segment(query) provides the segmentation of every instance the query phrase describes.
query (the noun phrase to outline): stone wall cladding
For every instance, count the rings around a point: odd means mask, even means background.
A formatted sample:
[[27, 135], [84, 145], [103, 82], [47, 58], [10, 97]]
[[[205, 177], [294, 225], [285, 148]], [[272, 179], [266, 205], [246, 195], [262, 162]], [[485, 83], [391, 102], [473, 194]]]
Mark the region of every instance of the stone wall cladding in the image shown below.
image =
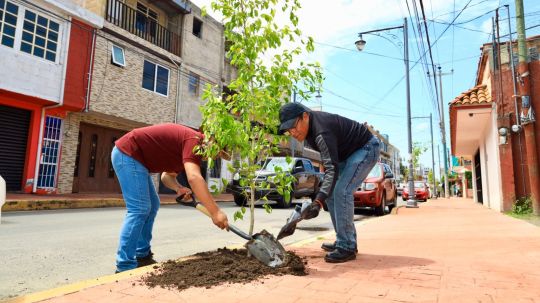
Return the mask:
[[[81, 113], [73, 112], [68, 114], [64, 121], [64, 134], [62, 144], [61, 158], [59, 175], [58, 190], [59, 193], [71, 193], [72, 191], [77, 146], [79, 129], [81, 122], [120, 130], [129, 131], [135, 128], [146, 126], [146, 124], [115, 120], [114, 117], [108, 118], [99, 116], [95, 113]], [[155, 178], [156, 185], [157, 187], [157, 178]]]
[[[177, 81], [177, 69], [173, 64], [151, 55], [100, 30], [96, 42], [94, 69], [90, 106], [89, 110], [149, 124], [156, 124], [174, 121]], [[146, 60], [169, 69], [169, 82], [168, 97], [142, 88], [143, 65]], [[125, 68], [111, 64], [111, 49], [113, 44], [123, 48], [125, 52]]]

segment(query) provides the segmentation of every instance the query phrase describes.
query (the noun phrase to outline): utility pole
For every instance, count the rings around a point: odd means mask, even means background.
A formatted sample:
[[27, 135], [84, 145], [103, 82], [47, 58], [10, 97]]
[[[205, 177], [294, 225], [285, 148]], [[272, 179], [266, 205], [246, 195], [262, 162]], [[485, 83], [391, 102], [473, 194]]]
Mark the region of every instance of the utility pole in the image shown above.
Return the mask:
[[442, 83], [442, 77], [441, 66], [438, 66], [439, 83], [440, 93], [440, 114], [441, 120], [440, 124], [442, 140], [444, 155], [444, 170], [443, 174], [444, 178], [444, 192], [445, 198], [449, 198], [448, 168], [448, 164], [446, 150], [447, 150], [446, 143], [446, 133], [445, 128], [444, 109], [443, 94]]
[[441, 166], [440, 151], [440, 147], [438, 143], [437, 147], [438, 161], [439, 175], [441, 175]]
[[520, 80], [520, 85], [518, 91], [519, 96], [513, 96], [521, 98], [521, 115], [516, 117], [516, 121], [519, 127], [521, 117], [521, 123], [524, 132], [527, 156], [527, 161], [529, 173], [529, 181], [531, 190], [530, 197], [532, 201], [533, 211], [534, 215], [540, 215], [540, 175], [537, 154], [534, 111], [533, 112], [532, 103], [530, 99], [530, 84], [529, 67], [527, 61], [527, 52], [525, 31], [524, 8], [522, 0], [515, 0], [517, 41], [518, 43], [518, 75], [512, 73], [513, 81], [515, 81], [516, 75]]

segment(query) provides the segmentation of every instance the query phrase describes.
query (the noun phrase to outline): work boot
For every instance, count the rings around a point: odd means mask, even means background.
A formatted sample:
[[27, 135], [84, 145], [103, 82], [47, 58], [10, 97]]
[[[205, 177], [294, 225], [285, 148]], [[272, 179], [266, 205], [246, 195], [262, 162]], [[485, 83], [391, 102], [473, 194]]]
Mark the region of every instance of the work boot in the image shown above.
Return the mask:
[[336, 246], [335, 247], [335, 242], [333, 243], [323, 243], [321, 246], [321, 247], [324, 251], [331, 252], [334, 250], [335, 250]]
[[325, 261], [329, 263], [341, 263], [356, 259], [356, 252], [347, 250], [338, 247], [333, 251], [328, 253], [325, 257]]
[[137, 268], [146, 266], [151, 265], [157, 263], [157, 261], [153, 259], [153, 253], [150, 251], [148, 255], [144, 257], [140, 258], [137, 258]]

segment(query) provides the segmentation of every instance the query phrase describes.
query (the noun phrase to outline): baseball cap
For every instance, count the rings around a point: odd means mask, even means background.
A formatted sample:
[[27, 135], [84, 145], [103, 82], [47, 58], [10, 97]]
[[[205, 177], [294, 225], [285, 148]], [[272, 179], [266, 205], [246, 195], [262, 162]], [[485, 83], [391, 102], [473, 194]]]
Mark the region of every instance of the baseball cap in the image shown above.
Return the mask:
[[303, 105], [299, 103], [285, 103], [280, 109], [279, 115], [280, 121], [279, 134], [283, 134], [287, 130], [293, 127], [296, 119], [305, 112], [310, 112], [311, 110]]

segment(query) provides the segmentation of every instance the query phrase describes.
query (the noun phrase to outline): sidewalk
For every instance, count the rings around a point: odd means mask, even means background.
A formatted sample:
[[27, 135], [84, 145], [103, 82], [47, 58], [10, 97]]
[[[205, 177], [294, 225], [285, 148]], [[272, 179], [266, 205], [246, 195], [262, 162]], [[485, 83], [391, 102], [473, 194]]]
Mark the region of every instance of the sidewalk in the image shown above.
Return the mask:
[[342, 264], [326, 264], [323, 259], [324, 254], [319, 247], [323, 240], [319, 238], [287, 247], [308, 258], [309, 275], [302, 277], [290, 276], [270, 278], [249, 284], [224, 285], [208, 289], [192, 288], [182, 292], [165, 290], [160, 288], [150, 289], [137, 283], [141, 274], [149, 269], [142, 268], [130, 276], [129, 272], [100, 278], [93, 287], [91, 281], [42, 293], [12, 300], [12, 302], [31, 302], [48, 298], [45, 302], [215, 302], [271, 302], [288, 303], [315, 302], [319, 303], [332, 302], [460, 302], [540, 302], [540, 228], [485, 208], [467, 199], [439, 199], [420, 204], [418, 209], [399, 208], [396, 215], [391, 215], [367, 221], [357, 225], [359, 245], [358, 260]]
[[[101, 194], [96, 193], [88, 194], [61, 194], [47, 195], [25, 194], [19, 194], [7, 193], [6, 203], [2, 207], [2, 211], [14, 211], [37, 210], [63, 209], [86, 208], [117, 207], [121, 207], [125, 206], [123, 199], [121, 194], [109, 194], [111, 193]], [[176, 196], [173, 194], [160, 194], [161, 204], [174, 204]], [[231, 194], [221, 194], [215, 197], [215, 200], [219, 202], [230, 202], [234, 201]]]

